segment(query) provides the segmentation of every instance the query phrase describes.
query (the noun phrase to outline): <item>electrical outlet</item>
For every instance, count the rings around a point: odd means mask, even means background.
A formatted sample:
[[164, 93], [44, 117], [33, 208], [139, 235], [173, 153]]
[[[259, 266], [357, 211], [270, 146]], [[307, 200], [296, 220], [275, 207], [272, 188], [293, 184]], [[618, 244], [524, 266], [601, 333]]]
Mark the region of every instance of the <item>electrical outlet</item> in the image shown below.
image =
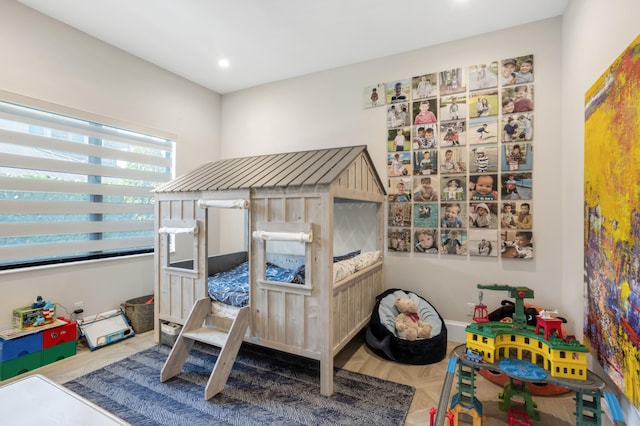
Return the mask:
[[474, 315], [475, 307], [475, 303], [469, 302], [467, 304], [467, 316], [472, 316]]
[[75, 302], [74, 305], [74, 312], [80, 311], [83, 312], [84, 310], [84, 302], [80, 301], [81, 302]]

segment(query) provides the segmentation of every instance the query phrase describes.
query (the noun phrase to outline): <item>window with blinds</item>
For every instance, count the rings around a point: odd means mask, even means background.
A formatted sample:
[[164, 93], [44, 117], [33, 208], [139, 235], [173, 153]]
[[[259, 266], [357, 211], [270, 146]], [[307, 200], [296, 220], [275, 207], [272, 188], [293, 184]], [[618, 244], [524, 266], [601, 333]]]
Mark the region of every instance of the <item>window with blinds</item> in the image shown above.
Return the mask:
[[174, 140], [164, 138], [13, 103], [0, 101], [0, 270], [48, 264], [152, 252], [154, 241], [154, 197], [151, 190], [160, 184], [169, 181], [173, 175]]

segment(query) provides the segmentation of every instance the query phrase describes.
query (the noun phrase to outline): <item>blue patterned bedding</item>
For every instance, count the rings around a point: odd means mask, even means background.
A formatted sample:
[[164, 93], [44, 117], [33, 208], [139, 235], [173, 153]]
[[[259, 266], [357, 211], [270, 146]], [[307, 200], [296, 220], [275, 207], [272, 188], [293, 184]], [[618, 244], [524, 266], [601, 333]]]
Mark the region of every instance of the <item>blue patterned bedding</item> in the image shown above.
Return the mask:
[[[248, 270], [248, 262], [245, 262], [228, 271], [220, 272], [208, 277], [208, 293], [211, 298], [220, 302], [234, 306], [240, 307], [248, 305], [249, 295]], [[280, 267], [271, 263], [267, 263], [266, 272], [266, 279], [271, 281], [286, 282], [293, 282], [296, 275], [296, 271]]]

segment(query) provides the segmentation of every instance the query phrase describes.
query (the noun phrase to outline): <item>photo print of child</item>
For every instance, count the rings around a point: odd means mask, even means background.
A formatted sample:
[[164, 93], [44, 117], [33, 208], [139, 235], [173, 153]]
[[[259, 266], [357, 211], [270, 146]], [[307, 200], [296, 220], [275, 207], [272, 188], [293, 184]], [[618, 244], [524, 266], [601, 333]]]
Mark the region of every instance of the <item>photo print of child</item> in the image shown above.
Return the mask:
[[498, 239], [498, 234], [496, 230], [473, 229], [468, 231], [468, 251], [471, 256], [493, 257], [497, 257], [501, 250]]
[[411, 252], [411, 228], [393, 228], [389, 227], [387, 236], [388, 238], [388, 248], [390, 251], [403, 252]]
[[531, 202], [516, 202], [516, 229], [525, 229], [527, 230], [532, 229], [533, 225], [532, 204]]
[[412, 102], [412, 114], [413, 124], [416, 125], [435, 123], [437, 122], [437, 99], [429, 99], [416, 102]]
[[431, 123], [429, 124], [424, 124], [414, 125], [412, 129], [413, 134], [412, 145], [412, 149], [430, 149], [438, 147], [438, 138], [437, 123]]
[[448, 230], [441, 230], [440, 238], [441, 242], [441, 253], [447, 255], [467, 255], [467, 231], [456, 229], [450, 229]]
[[524, 141], [528, 142], [533, 140], [533, 123], [534, 117], [533, 113], [514, 113], [509, 115], [503, 115], [501, 123], [502, 129], [502, 137], [501, 141], [504, 143], [511, 142], [520, 142]]
[[498, 76], [499, 70], [498, 61], [489, 61], [491, 62], [482, 63], [475, 65], [469, 66], [469, 90], [472, 91], [490, 88], [497, 87], [498, 83]]
[[413, 223], [414, 227], [435, 228], [439, 226], [439, 207], [438, 203], [416, 203], [413, 207]]
[[469, 98], [470, 112], [469, 118], [473, 118], [495, 116], [499, 114], [498, 89], [488, 91], [472, 93]]
[[532, 200], [532, 173], [523, 173], [517, 172], [515, 173], [501, 173], [501, 198], [504, 200]]
[[533, 159], [532, 150], [532, 144], [525, 142], [518, 142], [516, 143], [509, 143], [502, 145], [503, 151], [501, 166], [502, 171], [528, 171], [532, 170], [532, 163]]
[[497, 174], [481, 174], [479, 175], [471, 175], [469, 178], [469, 182], [468, 186], [470, 194], [469, 199], [473, 201], [498, 201], [497, 182]]
[[501, 202], [500, 225], [501, 229], [517, 229], [515, 212], [516, 210], [515, 203], [511, 202]]
[[418, 202], [433, 202], [438, 200], [438, 185], [439, 181], [438, 177], [434, 176], [419, 176], [413, 178], [413, 201], [417, 203]]
[[412, 212], [412, 205], [409, 203], [388, 203], [388, 225], [395, 227], [404, 227], [411, 226]]
[[529, 231], [503, 231], [501, 234], [501, 258], [528, 259], [534, 259], [534, 248], [533, 233]]
[[388, 202], [411, 202], [411, 182], [410, 177], [407, 178], [392, 178], [388, 179]]
[[384, 105], [386, 104], [386, 92], [384, 83], [378, 83], [380, 84], [370, 86], [366, 86], [363, 91], [363, 108], [371, 108]]
[[[503, 101], [502, 105], [504, 113], [510, 114], [515, 113], [530, 112], [534, 110], [533, 93], [533, 84], [528, 85], [519, 85], [517, 86], [504, 88], [502, 92], [502, 97]], [[511, 100], [512, 106], [507, 102], [505, 103], [506, 100]]]
[[464, 145], [466, 144], [466, 121], [454, 121], [452, 122], [442, 122], [440, 125], [441, 147], [450, 147]]
[[400, 80], [389, 82], [385, 84], [386, 90], [386, 100], [388, 104], [404, 102], [408, 101], [410, 96], [411, 84], [408, 79], [403, 79], [405, 80]]
[[441, 97], [439, 111], [439, 116], [441, 121], [455, 121], [467, 119], [468, 114], [467, 97], [463, 94], [456, 94], [458, 95], [453, 95]]
[[516, 84], [531, 83], [534, 81], [533, 74], [533, 55], [527, 55], [515, 58], [509, 58], [502, 60], [501, 77], [501, 83], [503, 86]]
[[498, 145], [478, 145], [469, 149], [469, 156], [470, 172], [473, 173], [498, 172]]
[[387, 151], [389, 152], [406, 151], [410, 151], [411, 147], [411, 134], [410, 127], [398, 127], [400, 128], [390, 129], [387, 132]]
[[388, 176], [397, 177], [402, 176], [406, 176], [410, 174], [412, 169], [411, 162], [411, 152], [392, 152], [387, 154]]
[[456, 148], [444, 148], [440, 150], [440, 166], [439, 170], [441, 174], [458, 174], [466, 172], [466, 165], [465, 161], [466, 149], [464, 148], [454, 147]]
[[412, 87], [412, 99], [419, 100], [438, 96], [437, 95], [437, 73], [432, 73], [413, 77], [411, 85]]
[[455, 68], [453, 69], [447, 70], [439, 72], [440, 96], [456, 93], [465, 92], [467, 83], [466, 78], [466, 68]]
[[417, 228], [415, 232], [414, 239], [414, 252], [418, 253], [433, 254], [438, 254], [439, 250], [438, 245], [438, 234], [437, 229], [433, 228]]
[[388, 129], [406, 126], [410, 125], [410, 118], [408, 112], [409, 104], [405, 102], [405, 103], [396, 104], [388, 105], [386, 110], [387, 110], [386, 116], [387, 127]]
[[487, 117], [471, 118], [469, 121], [468, 140], [469, 144], [497, 143], [499, 133], [498, 128], [498, 116], [493, 116], [491, 117]]
[[498, 209], [497, 203], [486, 202], [471, 202], [469, 206], [469, 227], [474, 228], [478, 228], [497, 229], [499, 220]]
[[466, 200], [466, 196], [465, 183], [463, 177], [441, 177], [440, 200], [443, 201], [462, 201]]
[[421, 175], [433, 175], [437, 174], [438, 168], [438, 149], [428, 149], [426, 150], [418, 150], [413, 152], [414, 163], [413, 166], [414, 174]]
[[443, 228], [462, 228], [466, 227], [466, 212], [465, 208], [467, 203], [454, 202], [450, 202], [446, 203], [444, 202], [440, 204], [440, 226]]

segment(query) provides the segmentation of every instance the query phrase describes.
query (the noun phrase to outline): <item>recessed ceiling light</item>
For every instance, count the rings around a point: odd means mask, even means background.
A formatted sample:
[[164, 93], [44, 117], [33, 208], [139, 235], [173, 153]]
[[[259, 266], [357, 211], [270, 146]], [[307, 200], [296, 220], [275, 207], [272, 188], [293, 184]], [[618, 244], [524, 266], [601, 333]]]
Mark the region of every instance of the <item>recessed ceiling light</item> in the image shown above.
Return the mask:
[[228, 60], [226, 59], [220, 59], [218, 62], [218, 66], [222, 68], [228, 68], [230, 64]]

